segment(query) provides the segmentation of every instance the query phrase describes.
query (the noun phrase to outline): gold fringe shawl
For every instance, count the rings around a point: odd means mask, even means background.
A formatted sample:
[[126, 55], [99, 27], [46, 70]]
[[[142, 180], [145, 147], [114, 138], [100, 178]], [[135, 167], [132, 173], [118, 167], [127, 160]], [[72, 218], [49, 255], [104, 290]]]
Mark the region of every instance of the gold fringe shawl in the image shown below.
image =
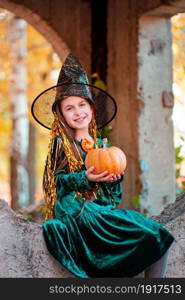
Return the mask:
[[[81, 170], [84, 163], [80, 153], [73, 138], [73, 143], [79, 155], [79, 160], [75, 156], [68, 138], [64, 131], [65, 126], [59, 119], [56, 113], [54, 113], [54, 121], [52, 125], [50, 142], [48, 148], [49, 148], [45, 166], [43, 178], [43, 188], [45, 203], [45, 220], [51, 219], [55, 217], [53, 208], [57, 198], [56, 185], [57, 184], [54, 175], [55, 170], [56, 172], [57, 164], [58, 160], [62, 150], [64, 151], [66, 156], [69, 168], [69, 172], [76, 172]], [[98, 189], [98, 185], [96, 184], [94, 190], [89, 190], [77, 191], [76, 195], [83, 199], [85, 203], [88, 199], [92, 199], [92, 196], [96, 198], [96, 194]], [[94, 113], [92, 120], [89, 126], [89, 130], [91, 135], [94, 139], [96, 148], [98, 148], [97, 133], [97, 129], [94, 117]]]

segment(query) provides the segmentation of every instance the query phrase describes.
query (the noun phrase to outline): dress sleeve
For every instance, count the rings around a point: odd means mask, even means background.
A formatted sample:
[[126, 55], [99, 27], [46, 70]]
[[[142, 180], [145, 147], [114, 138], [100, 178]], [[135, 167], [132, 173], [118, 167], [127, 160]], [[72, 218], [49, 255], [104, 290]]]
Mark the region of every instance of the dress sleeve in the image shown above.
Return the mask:
[[120, 204], [121, 203], [123, 199], [122, 198], [123, 191], [121, 183], [123, 181], [124, 177], [124, 175], [122, 175], [121, 178], [116, 181], [112, 183], [108, 183], [110, 186], [110, 192], [112, 196], [113, 197], [116, 204]]
[[66, 175], [66, 171], [67, 170], [63, 169], [56, 172], [55, 173], [55, 177], [57, 180], [57, 186], [63, 194], [68, 193], [73, 191], [77, 191], [81, 189], [86, 189], [90, 190], [94, 187], [95, 183], [88, 180], [85, 174], [86, 170], [80, 170], [82, 171], [67, 173]]
[[[122, 198], [123, 191], [121, 183], [124, 179], [124, 175], [121, 175], [120, 179], [117, 180], [112, 183], [108, 183], [109, 186], [110, 184], [110, 192], [112, 196], [113, 197], [116, 204], [120, 204], [121, 203], [123, 199]], [[108, 147], [110, 147], [110, 144], [108, 143], [105, 145]]]
[[54, 175], [57, 187], [57, 189], [59, 189], [62, 194], [65, 194], [73, 191], [77, 191], [81, 189], [86, 189], [90, 190], [94, 187], [95, 183], [88, 180], [85, 173], [86, 169], [76, 172], [72, 172], [70, 173], [68, 172], [67, 161], [63, 147], [63, 141], [61, 136], [58, 136], [54, 138], [52, 149], [52, 157], [55, 158], [55, 166], [53, 166], [54, 171]]

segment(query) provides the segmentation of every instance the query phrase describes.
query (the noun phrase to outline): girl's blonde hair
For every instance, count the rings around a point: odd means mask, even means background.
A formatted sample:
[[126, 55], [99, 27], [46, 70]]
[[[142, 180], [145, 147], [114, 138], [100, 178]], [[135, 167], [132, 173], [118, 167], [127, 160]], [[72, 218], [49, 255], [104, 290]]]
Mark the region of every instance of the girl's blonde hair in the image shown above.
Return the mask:
[[[43, 188], [45, 203], [45, 220], [49, 219], [54, 218], [54, 205], [57, 199], [56, 186], [57, 183], [54, 174], [57, 170], [65, 168], [67, 173], [81, 171], [84, 167], [84, 163], [82, 157], [82, 153], [80, 149], [76, 146], [75, 139], [74, 130], [69, 127], [60, 109], [60, 101], [55, 106], [53, 113], [54, 113], [54, 120], [52, 124], [51, 131], [48, 154], [46, 160], [43, 178]], [[95, 121], [94, 112], [94, 107], [95, 106], [91, 105], [92, 109], [92, 118], [89, 124], [89, 133], [94, 140], [96, 148], [98, 147], [97, 134], [97, 126]], [[94, 190], [85, 190], [82, 192], [77, 191], [77, 195], [82, 198], [84, 202], [92, 198], [92, 194], [95, 198], [98, 187], [96, 183]], [[61, 152], [65, 154], [63, 158], [62, 157]]]

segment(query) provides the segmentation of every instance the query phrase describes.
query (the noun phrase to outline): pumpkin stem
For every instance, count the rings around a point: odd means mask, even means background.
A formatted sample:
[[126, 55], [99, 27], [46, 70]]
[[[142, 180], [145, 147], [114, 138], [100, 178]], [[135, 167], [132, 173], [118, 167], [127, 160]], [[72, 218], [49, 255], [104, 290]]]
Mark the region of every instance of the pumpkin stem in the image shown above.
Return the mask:
[[109, 139], [105, 138], [103, 140], [103, 148], [106, 148], [106, 145], [108, 140]]

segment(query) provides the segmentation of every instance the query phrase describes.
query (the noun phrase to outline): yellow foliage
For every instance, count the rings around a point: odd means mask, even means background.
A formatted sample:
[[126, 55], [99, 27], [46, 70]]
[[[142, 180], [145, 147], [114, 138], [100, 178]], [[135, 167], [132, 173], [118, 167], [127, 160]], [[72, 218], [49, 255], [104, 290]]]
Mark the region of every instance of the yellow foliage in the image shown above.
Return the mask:
[[[25, 61], [27, 73], [27, 93], [29, 110], [28, 115], [29, 119], [34, 126], [36, 131], [36, 177], [37, 189], [40, 189], [45, 161], [48, 149], [49, 135], [49, 130], [42, 128], [33, 120], [30, 109], [34, 98], [43, 90], [51, 86], [56, 84], [57, 79], [53, 75], [54, 71], [59, 72], [61, 65], [61, 61], [47, 40], [29, 24], [27, 26], [27, 57]], [[1, 121], [0, 126], [1, 130], [0, 149], [0, 158], [1, 162], [0, 175], [0, 180], [7, 181], [9, 180], [9, 156], [11, 137], [11, 128], [12, 124], [11, 115], [11, 106], [9, 102], [9, 80], [11, 72], [10, 53], [7, 38], [7, 26], [12, 14], [5, 10], [0, 9], [0, 13], [4, 13], [5, 17], [0, 20], [0, 39], [1, 43], [0, 52], [0, 63], [1, 67], [0, 72], [0, 119]]]
[[[174, 83], [176, 83], [180, 88], [182, 92], [185, 91], [185, 79], [184, 81], [185, 75], [185, 13], [183, 13], [175, 16], [171, 19], [172, 27], [172, 33], [173, 41], [172, 39], [173, 45], [172, 43], [173, 57], [173, 71], [174, 69], [173, 75]], [[175, 100], [181, 102], [181, 103], [185, 102], [185, 98], [184, 100], [183, 97], [179, 96], [176, 95]]]

